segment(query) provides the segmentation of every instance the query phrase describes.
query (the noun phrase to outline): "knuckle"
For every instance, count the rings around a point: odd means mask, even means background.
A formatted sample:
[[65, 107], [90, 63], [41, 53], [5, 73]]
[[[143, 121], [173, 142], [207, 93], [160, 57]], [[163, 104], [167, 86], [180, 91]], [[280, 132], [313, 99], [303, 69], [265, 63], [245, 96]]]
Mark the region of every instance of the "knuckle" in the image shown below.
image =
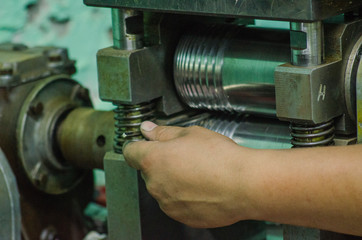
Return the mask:
[[171, 210], [169, 204], [162, 202], [164, 201], [159, 201], [159, 205], [161, 210], [166, 213], [170, 214], [171, 212]]
[[191, 126], [185, 129], [185, 134], [198, 133], [202, 133], [200, 132], [204, 129], [202, 127], [198, 126]]
[[161, 198], [161, 196], [158, 185], [151, 181], [149, 181], [146, 185], [147, 190], [150, 194], [152, 196], [157, 200], [160, 200]]
[[196, 126], [192, 126], [188, 128], [190, 131], [199, 131], [203, 128], [199, 126], [194, 125]]
[[153, 164], [153, 162], [155, 158], [155, 154], [153, 150], [151, 149], [147, 149], [149, 150], [146, 150], [140, 162], [140, 165], [141, 169], [145, 171], [149, 169]]
[[147, 171], [152, 165], [152, 157], [151, 159], [150, 154], [146, 154], [140, 162], [140, 166], [143, 171]]

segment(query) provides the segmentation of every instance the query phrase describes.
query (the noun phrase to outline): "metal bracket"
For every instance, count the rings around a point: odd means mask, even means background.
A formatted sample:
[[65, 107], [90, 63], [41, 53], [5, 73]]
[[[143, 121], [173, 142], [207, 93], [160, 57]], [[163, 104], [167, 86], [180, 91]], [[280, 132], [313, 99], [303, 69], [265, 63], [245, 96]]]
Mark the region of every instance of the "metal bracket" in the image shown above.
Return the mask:
[[114, 152], [109, 152], [105, 155], [104, 162], [104, 166], [106, 181], [106, 191], [108, 215], [108, 240], [129, 239], [138, 240], [142, 240], [141, 227], [141, 222], [139, 201], [138, 180], [137, 171], [128, 166], [123, 156]]

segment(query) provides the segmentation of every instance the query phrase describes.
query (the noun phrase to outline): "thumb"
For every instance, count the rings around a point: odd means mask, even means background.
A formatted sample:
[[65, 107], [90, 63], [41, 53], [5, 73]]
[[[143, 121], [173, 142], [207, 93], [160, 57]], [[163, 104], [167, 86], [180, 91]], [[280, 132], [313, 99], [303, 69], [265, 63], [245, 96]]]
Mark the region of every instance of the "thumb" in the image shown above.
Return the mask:
[[184, 135], [186, 131], [185, 132], [185, 128], [177, 127], [163, 126], [159, 126], [154, 123], [149, 121], [146, 121], [141, 124], [141, 129], [142, 133], [146, 139], [153, 141], [165, 141], [173, 139]]

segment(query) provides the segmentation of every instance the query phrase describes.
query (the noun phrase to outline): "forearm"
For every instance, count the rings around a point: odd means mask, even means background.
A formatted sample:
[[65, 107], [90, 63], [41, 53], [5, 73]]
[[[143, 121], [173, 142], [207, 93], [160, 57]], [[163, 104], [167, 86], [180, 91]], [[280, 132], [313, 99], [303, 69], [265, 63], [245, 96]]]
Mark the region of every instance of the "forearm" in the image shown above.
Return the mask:
[[241, 181], [248, 181], [251, 191], [249, 196], [252, 210], [252, 218], [317, 228], [353, 234], [362, 235], [362, 146], [350, 146], [346, 147], [330, 147], [307, 149], [275, 150], [254, 150], [254, 157], [249, 160], [247, 172], [244, 176], [248, 178]]
[[266, 220], [283, 223], [317, 228], [358, 235], [362, 235], [362, 146], [333, 147], [281, 150], [259, 150], [241, 147], [224, 136], [199, 127], [182, 128], [172, 127], [160, 127], [150, 122], [144, 122], [141, 126], [142, 133], [150, 141], [142, 141], [129, 144], [122, 150], [129, 165], [141, 171], [149, 192], [158, 202], [162, 210], [172, 218], [194, 227], [221, 227], [244, 219]]

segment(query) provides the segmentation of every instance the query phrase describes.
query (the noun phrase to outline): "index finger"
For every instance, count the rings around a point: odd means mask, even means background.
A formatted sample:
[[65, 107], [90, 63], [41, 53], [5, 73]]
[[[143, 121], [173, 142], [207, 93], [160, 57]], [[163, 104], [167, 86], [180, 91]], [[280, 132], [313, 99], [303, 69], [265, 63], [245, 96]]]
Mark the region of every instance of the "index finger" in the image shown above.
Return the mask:
[[139, 141], [137, 142], [130, 142], [126, 143], [123, 147], [123, 154], [125, 158], [125, 159], [129, 166], [138, 170], [142, 170], [143, 168], [143, 164], [142, 163], [152, 147], [153, 143], [154, 142], [148, 141]]

